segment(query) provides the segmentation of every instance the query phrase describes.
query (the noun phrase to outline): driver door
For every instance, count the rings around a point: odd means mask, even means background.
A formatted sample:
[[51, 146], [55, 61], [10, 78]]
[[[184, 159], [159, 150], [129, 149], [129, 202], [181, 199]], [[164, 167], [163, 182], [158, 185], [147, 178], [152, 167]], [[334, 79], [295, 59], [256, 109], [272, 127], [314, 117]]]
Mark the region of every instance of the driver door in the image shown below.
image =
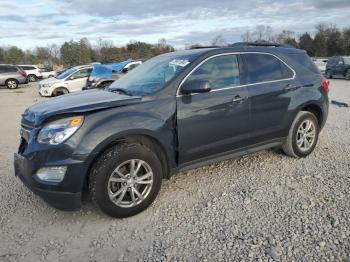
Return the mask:
[[84, 68], [86, 69], [81, 69], [74, 73], [69, 77], [69, 81], [67, 81], [67, 85], [69, 92], [81, 91], [84, 86], [85, 88], [87, 81], [88, 77], [89, 77], [92, 70], [92, 68]]
[[180, 94], [177, 98], [177, 119], [179, 152], [179, 164], [189, 163], [201, 159], [205, 160], [206, 157], [219, 156], [245, 146], [249, 143], [248, 120], [249, 122], [249, 104], [247, 88], [240, 85], [240, 77], [238, 60], [238, 55], [226, 54], [211, 58], [202, 64], [190, 74], [185, 82], [193, 80], [201, 80], [209, 82], [210, 92], [204, 93], [196, 93], [188, 95], [181, 95], [181, 86], [180, 89]]

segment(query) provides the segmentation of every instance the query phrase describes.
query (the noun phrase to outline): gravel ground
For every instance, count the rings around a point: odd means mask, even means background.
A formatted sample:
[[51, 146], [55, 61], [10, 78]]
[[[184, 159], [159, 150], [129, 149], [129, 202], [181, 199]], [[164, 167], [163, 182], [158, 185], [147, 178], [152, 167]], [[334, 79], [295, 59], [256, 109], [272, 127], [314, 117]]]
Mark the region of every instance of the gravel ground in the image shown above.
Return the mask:
[[[64, 212], [53, 209], [23, 186], [14, 175], [12, 164], [12, 154], [18, 146], [20, 113], [29, 105], [43, 99], [37, 96], [35, 85], [28, 85], [15, 91], [0, 89], [0, 149], [0, 227], [0, 261], [200, 261], [321, 261], [350, 261], [350, 135], [350, 108], [341, 108], [331, 104], [329, 117], [314, 153], [305, 159], [298, 160], [287, 157], [276, 150], [264, 151], [235, 160], [226, 161], [176, 175], [169, 181], [164, 181], [161, 192], [154, 204], [143, 213], [127, 219], [113, 219], [104, 215], [90, 203], [85, 203], [82, 209], [76, 212]], [[350, 82], [343, 80], [331, 80], [331, 98], [350, 103]]]

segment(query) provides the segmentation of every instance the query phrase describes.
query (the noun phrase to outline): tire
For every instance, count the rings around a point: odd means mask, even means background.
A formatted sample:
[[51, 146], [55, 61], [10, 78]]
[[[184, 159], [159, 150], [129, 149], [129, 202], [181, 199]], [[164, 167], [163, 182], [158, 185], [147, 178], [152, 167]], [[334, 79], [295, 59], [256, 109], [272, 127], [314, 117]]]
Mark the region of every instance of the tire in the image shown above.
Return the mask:
[[5, 84], [8, 89], [14, 89], [18, 88], [19, 83], [18, 80], [14, 79], [9, 79], [7, 80], [6, 80]]
[[52, 97], [53, 95], [54, 97], [64, 95], [69, 93], [68, 89], [67, 89], [63, 87], [58, 87], [60, 88], [56, 88], [52, 93]]
[[325, 74], [325, 77], [328, 79], [332, 79], [333, 78], [332, 71], [331, 70], [327, 70]]
[[27, 77], [29, 82], [36, 82], [37, 80], [37, 79], [36, 75], [30, 74], [31, 75], [27, 75], [29, 76]]
[[[109, 149], [99, 157], [93, 166], [89, 178], [89, 190], [93, 200], [103, 212], [113, 217], [120, 218], [129, 217], [137, 214], [146, 209], [155, 199], [158, 194], [161, 187], [162, 177], [162, 168], [161, 163], [156, 154], [147, 147], [136, 143], [131, 144], [119, 144]], [[131, 175], [131, 161], [135, 161], [134, 167], [138, 165], [141, 161], [142, 165], [138, 170], [135, 175], [135, 181], [133, 178], [123, 179], [119, 174], [121, 173], [126, 176]], [[152, 173], [152, 178], [148, 177], [138, 184], [136, 180], [146, 176]], [[120, 171], [114, 174], [115, 169]], [[117, 181], [109, 181], [114, 178]], [[135, 188], [139, 194], [134, 191]]]
[[[302, 158], [307, 156], [312, 153], [317, 143], [320, 129], [319, 126], [318, 121], [316, 117], [313, 113], [306, 111], [302, 111], [297, 114], [292, 124], [287, 138], [285, 142], [282, 147], [284, 153], [292, 157], [298, 158]], [[310, 129], [303, 136], [302, 132], [304, 132], [303, 128], [307, 127], [308, 123], [311, 123]], [[311, 136], [313, 133], [313, 139]], [[302, 141], [302, 143], [299, 142]]]
[[346, 75], [345, 73], [345, 78], [346, 80], [350, 80], [350, 70], [347, 70]]

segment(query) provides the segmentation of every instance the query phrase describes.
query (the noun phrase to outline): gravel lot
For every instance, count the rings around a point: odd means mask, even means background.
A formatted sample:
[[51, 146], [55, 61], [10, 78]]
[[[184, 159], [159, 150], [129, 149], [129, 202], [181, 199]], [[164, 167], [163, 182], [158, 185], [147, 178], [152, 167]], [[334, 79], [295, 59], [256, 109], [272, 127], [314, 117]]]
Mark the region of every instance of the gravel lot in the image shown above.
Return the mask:
[[[14, 175], [12, 156], [18, 146], [20, 115], [27, 106], [44, 99], [38, 97], [34, 83], [17, 90], [0, 89], [0, 176], [0, 261], [188, 261], [254, 261], [318, 261], [322, 260], [337, 261], [350, 261], [350, 124], [350, 108], [341, 108], [331, 104], [329, 117], [314, 153], [305, 159], [298, 160], [285, 156], [277, 150], [270, 150], [182, 173], [163, 183], [162, 190], [156, 201], [148, 210], [134, 217], [120, 220], [107, 217], [90, 203], [85, 203], [82, 209], [76, 212], [64, 212], [53, 209], [26, 188]], [[350, 103], [350, 81], [331, 80], [331, 98]]]

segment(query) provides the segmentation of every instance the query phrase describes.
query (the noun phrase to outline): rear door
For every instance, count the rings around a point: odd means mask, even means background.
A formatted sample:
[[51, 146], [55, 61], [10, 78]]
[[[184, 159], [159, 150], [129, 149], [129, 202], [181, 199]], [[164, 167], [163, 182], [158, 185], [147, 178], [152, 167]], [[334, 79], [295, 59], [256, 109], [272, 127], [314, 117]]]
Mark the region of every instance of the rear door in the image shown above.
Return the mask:
[[179, 151], [179, 163], [181, 164], [210, 156], [219, 154], [243, 147], [249, 143], [248, 123], [249, 115], [249, 104], [247, 98], [248, 94], [246, 88], [241, 86], [238, 61], [240, 56], [231, 54], [225, 54], [210, 58], [204, 62], [189, 75], [186, 81], [196, 80], [198, 79], [208, 81], [212, 90], [207, 93], [203, 93], [187, 95], [181, 95], [181, 86], [180, 89], [180, 95], [177, 96], [177, 119]]
[[245, 63], [245, 72], [244, 79], [248, 90], [251, 109], [250, 113], [249, 130], [251, 137], [251, 142], [255, 144], [284, 136], [287, 114], [292, 96], [299, 86], [294, 79], [295, 72], [289, 66], [272, 54], [258, 53], [246, 53], [241, 55]]

